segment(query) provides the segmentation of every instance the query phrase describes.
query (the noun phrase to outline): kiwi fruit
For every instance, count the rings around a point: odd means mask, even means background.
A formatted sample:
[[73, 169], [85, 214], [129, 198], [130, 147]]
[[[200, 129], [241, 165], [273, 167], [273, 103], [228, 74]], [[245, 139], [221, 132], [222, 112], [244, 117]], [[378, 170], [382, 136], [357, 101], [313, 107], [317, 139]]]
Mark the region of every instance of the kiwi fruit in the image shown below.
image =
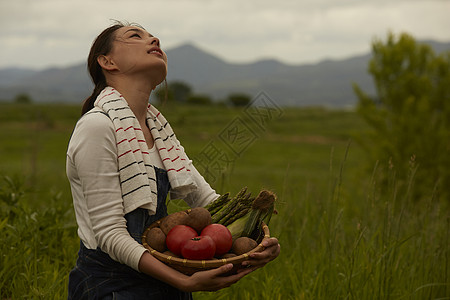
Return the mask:
[[166, 241], [166, 236], [162, 230], [158, 227], [153, 227], [155, 228], [150, 229], [148, 233], [147, 234], [146, 241], [149, 246], [153, 249], [159, 252], [163, 252], [166, 250], [166, 246], [165, 239]]
[[162, 219], [161, 222], [160, 227], [164, 234], [167, 236], [168, 233], [174, 226], [179, 225], [187, 225], [186, 222], [188, 218], [188, 214], [184, 211], [180, 211], [169, 215]]
[[187, 220], [185, 225], [187, 225], [191, 227], [199, 233], [207, 226], [211, 224], [212, 222], [211, 214], [210, 213], [206, 208], [202, 207], [198, 207], [191, 209], [188, 211]]
[[237, 255], [241, 255], [248, 252], [253, 249], [257, 246], [257, 242], [254, 240], [248, 237], [239, 237], [234, 241], [231, 249], [232, 253], [236, 254]]

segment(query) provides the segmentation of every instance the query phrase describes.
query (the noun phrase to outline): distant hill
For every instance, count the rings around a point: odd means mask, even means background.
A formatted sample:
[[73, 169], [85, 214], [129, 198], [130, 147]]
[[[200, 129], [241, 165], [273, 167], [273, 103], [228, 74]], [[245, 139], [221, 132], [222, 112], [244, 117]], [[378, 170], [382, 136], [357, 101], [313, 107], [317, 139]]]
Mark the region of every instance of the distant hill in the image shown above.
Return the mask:
[[[280, 105], [299, 106], [319, 105], [336, 107], [353, 106], [357, 101], [352, 89], [352, 83], [357, 83], [365, 92], [374, 93], [372, 80], [367, 71], [368, 62], [371, 57], [370, 53], [341, 60], [326, 60], [316, 64], [294, 65], [285, 64], [276, 60], [263, 60], [252, 63], [233, 64], [229, 63], [210, 53], [206, 52], [191, 44], [186, 44], [166, 51], [169, 61], [167, 81], [182, 81], [190, 85], [195, 93], [211, 95], [216, 101], [225, 98], [228, 94], [237, 92], [255, 96], [261, 91], [265, 92]], [[51, 68], [40, 71], [14, 68], [0, 69], [0, 99], [7, 100], [13, 99], [18, 93], [28, 93], [34, 101], [56, 102], [80, 102], [91, 93], [92, 85], [84, 63], [64, 68]], [[430, 41], [422, 42], [430, 44], [437, 53], [450, 50], [450, 43], [441, 43]]]

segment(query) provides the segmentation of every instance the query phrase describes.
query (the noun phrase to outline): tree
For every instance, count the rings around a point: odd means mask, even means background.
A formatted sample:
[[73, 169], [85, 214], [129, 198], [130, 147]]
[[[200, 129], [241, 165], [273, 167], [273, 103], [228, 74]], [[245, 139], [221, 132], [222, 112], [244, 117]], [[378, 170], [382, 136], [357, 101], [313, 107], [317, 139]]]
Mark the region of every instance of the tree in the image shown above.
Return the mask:
[[212, 103], [212, 99], [207, 95], [202, 95], [198, 94], [200, 95], [192, 95], [187, 99], [187, 103], [189, 104], [200, 105], [211, 105]]
[[[415, 193], [413, 197], [418, 198], [431, 193], [434, 188], [438, 187], [442, 195], [450, 196], [450, 51], [437, 56], [429, 45], [419, 44], [409, 35], [404, 33], [397, 37], [390, 32], [385, 43], [377, 39], [372, 44], [373, 57], [369, 63], [369, 73], [373, 76], [377, 95], [372, 97], [364, 93], [358, 86], [354, 85], [354, 90], [359, 99], [357, 110], [372, 128], [371, 134], [364, 144], [371, 155], [372, 166], [376, 160], [382, 169], [394, 168], [397, 180], [406, 184], [410, 179], [414, 178]], [[383, 179], [384, 184], [389, 181], [386, 174]]]
[[155, 102], [159, 105], [160, 105], [167, 102], [172, 102], [173, 100], [173, 95], [168, 86], [167, 82], [165, 81], [164, 80], [163, 84], [159, 85], [154, 92], [151, 93], [155, 95]]
[[179, 81], [175, 81], [169, 83], [165, 82], [157, 88], [154, 94], [158, 102], [161, 104], [165, 102], [172, 102], [176, 101], [177, 102], [186, 103], [188, 99], [192, 94], [192, 88], [187, 84]]
[[233, 94], [230, 94], [228, 97], [228, 101], [232, 106], [239, 107], [247, 106], [250, 102], [251, 101], [251, 97], [245, 94], [242, 94], [237, 93]]
[[16, 95], [14, 99], [14, 102], [24, 104], [28, 104], [32, 102], [32, 101], [31, 97], [27, 94], [25, 93], [21, 93], [17, 95]]
[[192, 93], [192, 90], [190, 86], [185, 83], [177, 81], [169, 83], [169, 89], [171, 92], [175, 101], [185, 103]]

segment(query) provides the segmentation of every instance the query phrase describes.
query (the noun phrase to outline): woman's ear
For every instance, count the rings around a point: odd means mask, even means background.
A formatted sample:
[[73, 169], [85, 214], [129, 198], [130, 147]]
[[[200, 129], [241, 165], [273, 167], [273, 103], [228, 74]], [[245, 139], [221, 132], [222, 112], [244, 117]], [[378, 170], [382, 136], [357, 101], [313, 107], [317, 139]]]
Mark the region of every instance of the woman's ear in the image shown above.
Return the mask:
[[104, 55], [100, 55], [97, 59], [98, 64], [105, 70], [108, 71], [113, 71], [118, 70], [117, 67], [112, 60], [108, 56]]

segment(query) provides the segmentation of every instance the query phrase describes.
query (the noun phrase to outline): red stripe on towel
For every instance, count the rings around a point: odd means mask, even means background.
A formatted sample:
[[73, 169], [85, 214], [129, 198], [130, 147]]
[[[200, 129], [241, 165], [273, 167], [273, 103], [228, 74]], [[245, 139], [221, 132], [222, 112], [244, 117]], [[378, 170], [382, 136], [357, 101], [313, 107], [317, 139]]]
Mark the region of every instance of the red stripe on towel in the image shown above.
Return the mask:
[[127, 141], [127, 139], [124, 139], [119, 142], [116, 144], [118, 145], [125, 141]]
[[110, 93], [106, 95], [103, 95], [99, 100], [98, 98], [97, 102], [104, 98], [113, 94], [114, 94], [114, 89], [113, 91], [112, 89], [113, 92]]
[[185, 168], [186, 167], [183, 167], [177, 170], [173, 168], [167, 170], [167, 172], [172, 171], [174, 171], [179, 172]]
[[121, 157], [126, 154], [132, 151], [130, 150], [129, 150], [124, 153], [118, 156], [118, 158]]

